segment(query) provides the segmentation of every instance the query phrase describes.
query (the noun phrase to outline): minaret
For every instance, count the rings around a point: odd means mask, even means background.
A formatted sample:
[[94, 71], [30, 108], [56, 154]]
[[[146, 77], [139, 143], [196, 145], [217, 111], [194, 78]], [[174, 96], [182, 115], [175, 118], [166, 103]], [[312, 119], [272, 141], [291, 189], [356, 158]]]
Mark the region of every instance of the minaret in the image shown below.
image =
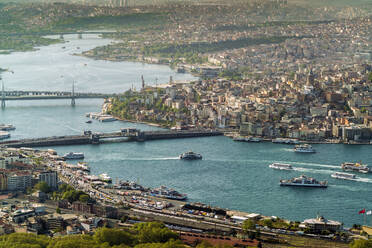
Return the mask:
[[143, 91], [145, 87], [145, 83], [143, 75], [141, 75], [142, 85], [142, 89]]
[[71, 102], [71, 106], [73, 106], [74, 108], [75, 104], [75, 99], [74, 84], [74, 80], [72, 86]]

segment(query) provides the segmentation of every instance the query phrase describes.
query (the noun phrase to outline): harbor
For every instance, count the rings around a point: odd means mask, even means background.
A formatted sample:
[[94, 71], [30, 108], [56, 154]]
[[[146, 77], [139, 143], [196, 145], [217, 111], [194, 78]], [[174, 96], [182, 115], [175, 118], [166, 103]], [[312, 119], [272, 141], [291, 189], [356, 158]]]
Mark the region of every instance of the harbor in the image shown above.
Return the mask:
[[[334, 144], [313, 144], [309, 142], [317, 152], [313, 154], [300, 154], [293, 151], [293, 145], [273, 144], [271, 139], [267, 142], [236, 142], [225, 136], [188, 138], [184, 139], [154, 140], [150, 142], [111, 143], [104, 145], [76, 145], [44, 147], [56, 150], [60, 155], [73, 151], [83, 153], [93, 175], [108, 174], [112, 179], [137, 181], [145, 187], [155, 188], [164, 185], [186, 194], [190, 202], [202, 202], [208, 205], [216, 206], [269, 216], [273, 215], [292, 220], [301, 220], [314, 217], [318, 212], [330, 219], [341, 221], [347, 226], [357, 223], [363, 223], [363, 219], [356, 211], [370, 206], [369, 195], [369, 187], [372, 182], [371, 173], [358, 175], [359, 179], [352, 181], [331, 178], [332, 173], [341, 172], [340, 163], [362, 161], [366, 164], [372, 165], [369, 146]], [[14, 75], [3, 74], [3, 80], [19, 90], [34, 89], [27, 83], [31, 81], [37, 82], [36, 88], [43, 90], [64, 90], [71, 87], [71, 80], [67, 80], [67, 75], [53, 82], [48, 79], [60, 73], [65, 64], [75, 65], [67, 69], [73, 73], [80, 64], [87, 63], [81, 75], [87, 75], [77, 79], [76, 91], [105, 92], [112, 94], [111, 90], [121, 92], [132, 87], [140, 87], [140, 75], [144, 75], [145, 80], [155, 83], [155, 76], [160, 81], [168, 82], [171, 71], [168, 67], [136, 63], [92, 61], [83, 57], [70, 55], [78, 45], [82, 50], [102, 44], [100, 39], [89, 40], [85, 39], [43, 48], [39, 51], [23, 53], [23, 60], [18, 53], [0, 56], [5, 66], [15, 70]], [[120, 121], [87, 123], [86, 113], [100, 112], [104, 101], [97, 99], [78, 99], [74, 108], [70, 106], [70, 100], [57, 100], [24, 102], [10, 101], [5, 109], [0, 112], [2, 123], [12, 123], [17, 129], [11, 132], [11, 139], [17, 140], [68, 135], [82, 135], [85, 130], [90, 130], [94, 133], [118, 132], [121, 128], [132, 128], [144, 131], [158, 131], [164, 129], [137, 123]], [[279, 186], [279, 180], [296, 177], [304, 173], [321, 181], [326, 180], [330, 183], [326, 190], [312, 190]], [[202, 154], [203, 160], [183, 161], [178, 158], [180, 154], [190, 150]], [[273, 170], [267, 166], [273, 163], [291, 164], [297, 170], [287, 171]], [[46, 59], [51, 52], [56, 54], [57, 71], [49, 70], [50, 61]], [[39, 66], [47, 76], [33, 72], [31, 60], [38, 59]], [[132, 71], [134, 76], [128, 76], [123, 71]], [[98, 73], [103, 75], [97, 75], [97, 67], [104, 68]], [[21, 66], [16, 64], [20, 61], [25, 61]], [[188, 77], [185, 73], [176, 77]]]

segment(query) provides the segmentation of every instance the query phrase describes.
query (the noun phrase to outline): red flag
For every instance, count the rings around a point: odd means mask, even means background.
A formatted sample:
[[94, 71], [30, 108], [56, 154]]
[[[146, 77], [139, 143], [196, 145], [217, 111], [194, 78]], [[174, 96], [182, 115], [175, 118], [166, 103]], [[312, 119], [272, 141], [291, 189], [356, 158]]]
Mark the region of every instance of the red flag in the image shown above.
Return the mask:
[[365, 209], [365, 208], [361, 210], [357, 213], [360, 214], [364, 214], [366, 212]]

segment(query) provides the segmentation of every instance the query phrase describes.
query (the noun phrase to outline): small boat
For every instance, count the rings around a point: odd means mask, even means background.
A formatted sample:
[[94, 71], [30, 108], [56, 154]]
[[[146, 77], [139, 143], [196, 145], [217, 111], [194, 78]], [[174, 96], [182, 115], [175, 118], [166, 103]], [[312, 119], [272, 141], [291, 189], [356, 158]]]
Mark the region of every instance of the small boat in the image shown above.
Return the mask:
[[368, 168], [368, 166], [364, 164], [359, 163], [345, 162], [341, 164], [341, 166], [342, 170], [347, 171], [354, 171], [358, 172], [365, 173], [365, 174], [370, 172], [370, 168]]
[[268, 166], [271, 168], [281, 170], [293, 170], [293, 168], [290, 164], [274, 163]]
[[310, 187], [325, 188], [328, 186], [328, 182], [326, 181], [317, 181], [316, 179], [309, 177], [308, 177], [304, 175], [299, 176], [301, 177], [294, 178], [287, 180], [280, 180], [280, 186], [287, 186], [306, 187]]
[[10, 124], [0, 124], [0, 131], [11, 131], [16, 129], [14, 125]]
[[347, 180], [353, 180], [357, 179], [356, 175], [348, 173], [337, 172], [332, 174], [331, 175], [332, 178]]
[[302, 144], [300, 145], [296, 145], [294, 149], [295, 152], [300, 153], [315, 153], [316, 151], [311, 145], [307, 144]]
[[0, 140], [3, 139], [11, 138], [10, 137], [10, 133], [9, 132], [1, 131], [0, 132]]
[[191, 151], [187, 152], [186, 152], [180, 155], [179, 158], [183, 160], [197, 160], [202, 159], [202, 155], [200, 154], [195, 153]]
[[86, 120], [86, 123], [91, 124], [92, 122], [92, 120], [88, 120], [87, 122]]
[[64, 154], [63, 158], [66, 159], [72, 159], [70, 160], [77, 159], [84, 159], [84, 154], [82, 153], [74, 152], [70, 152], [65, 154]]
[[112, 183], [112, 179], [109, 175], [108, 177], [108, 174], [104, 173], [102, 174], [100, 174], [99, 177], [102, 181], [108, 183]]
[[86, 162], [78, 162], [77, 164], [77, 168], [83, 171], [90, 172], [90, 169]]

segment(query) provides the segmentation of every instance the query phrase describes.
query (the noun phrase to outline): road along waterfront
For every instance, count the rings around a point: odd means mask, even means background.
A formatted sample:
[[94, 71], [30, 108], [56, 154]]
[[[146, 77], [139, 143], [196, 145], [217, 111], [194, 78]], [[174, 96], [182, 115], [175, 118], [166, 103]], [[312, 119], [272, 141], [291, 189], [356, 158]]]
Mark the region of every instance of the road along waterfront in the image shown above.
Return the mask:
[[[217, 206], [251, 212], [257, 212], [269, 216], [274, 215], [293, 220], [301, 220], [314, 217], [318, 213], [328, 218], [344, 222], [346, 226], [363, 222], [363, 217], [358, 215], [358, 210], [370, 207], [370, 188], [372, 181], [372, 175], [361, 175], [357, 181], [343, 181], [330, 178], [330, 174], [340, 170], [340, 163], [347, 161], [355, 162], [360, 161], [372, 165], [369, 146], [358, 146], [319, 144], [312, 145], [318, 152], [314, 154], [298, 154], [293, 152], [292, 146], [267, 143], [240, 143], [226, 137], [202, 137], [204, 138], [153, 141], [142, 143], [116, 143], [101, 145], [55, 147], [59, 154], [72, 151], [83, 152], [94, 174], [108, 173], [112, 178], [138, 180], [140, 184], [150, 187], [165, 185], [187, 194], [190, 201], [198, 201]], [[155, 82], [153, 75], [158, 75], [159, 83], [162, 74], [163, 81], [168, 80], [170, 74], [175, 75], [169, 68], [163, 66], [147, 65], [136, 63], [95, 61], [78, 56], [70, 56], [71, 53], [98, 45], [101, 39], [91, 43], [87, 40], [76, 39], [64, 44], [53, 45], [34, 52], [18, 53], [0, 56], [3, 66], [15, 70], [14, 74], [7, 73], [3, 75], [7, 88], [23, 90], [65, 90], [71, 88], [71, 80], [61, 78], [61, 71], [73, 71], [74, 64], [81, 69], [75, 71], [77, 79], [77, 91], [85, 92], [108, 92], [123, 91], [131, 87], [133, 80], [139, 88], [141, 74], [150, 81]], [[17, 129], [11, 132], [12, 139], [79, 134], [86, 130], [97, 132], [117, 131], [121, 128], [131, 127], [143, 130], [159, 130], [159, 128], [140, 124], [116, 121], [108, 123], [95, 121], [91, 124], [86, 123], [85, 112], [99, 112], [103, 101], [94, 99], [77, 100], [76, 108], [71, 108], [69, 100], [56, 100], [25, 102], [9, 102], [6, 109], [0, 111], [0, 122], [15, 124]], [[319, 180], [329, 180], [328, 189], [304, 189], [279, 187], [279, 180], [291, 178], [301, 174], [312, 176]], [[189, 150], [203, 154], [203, 161], [179, 161], [178, 155]], [[267, 167], [274, 162], [291, 163], [295, 171], [276, 171]], [[53, 58], [46, 56], [45, 48], [54, 54]], [[173, 78], [192, 78], [183, 73]], [[28, 68], [29, 64], [34, 64], [38, 67]], [[86, 42], [86, 47], [81, 43], [74, 42]], [[34, 56], [35, 62], [31, 63]]]

